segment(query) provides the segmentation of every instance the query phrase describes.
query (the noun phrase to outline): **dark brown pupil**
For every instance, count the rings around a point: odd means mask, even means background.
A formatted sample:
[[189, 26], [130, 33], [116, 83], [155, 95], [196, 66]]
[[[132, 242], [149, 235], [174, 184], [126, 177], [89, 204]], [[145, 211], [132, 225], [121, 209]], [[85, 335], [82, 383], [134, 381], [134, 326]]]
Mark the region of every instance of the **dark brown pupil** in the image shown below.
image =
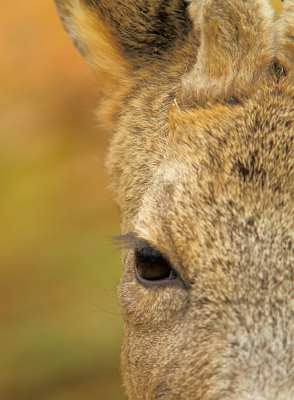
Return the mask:
[[140, 277], [146, 280], [154, 280], [172, 279], [176, 278], [176, 276], [168, 261], [165, 259], [161, 253], [150, 247], [144, 248], [135, 250], [135, 263], [137, 271]]

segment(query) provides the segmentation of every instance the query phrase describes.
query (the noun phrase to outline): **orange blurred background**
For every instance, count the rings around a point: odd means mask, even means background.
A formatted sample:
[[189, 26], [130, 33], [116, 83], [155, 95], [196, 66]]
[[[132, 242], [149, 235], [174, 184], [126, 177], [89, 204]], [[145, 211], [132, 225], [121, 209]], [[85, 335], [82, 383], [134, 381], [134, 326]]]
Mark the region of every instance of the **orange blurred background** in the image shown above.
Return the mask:
[[[103, 163], [108, 136], [97, 127], [93, 112], [95, 104], [95, 83], [89, 69], [70, 41], [59, 20], [52, 0], [32, 1], [11, 0], [0, 4], [0, 81], [1, 85], [0, 104], [0, 178], [1, 182], [0, 203], [0, 325], [0, 400], [119, 400], [124, 398], [119, 373], [119, 355], [123, 332], [122, 321], [116, 298], [116, 289], [122, 270], [119, 251], [109, 238], [119, 233], [119, 221], [115, 205], [107, 189], [109, 182], [104, 170]], [[276, 10], [280, 9], [280, 0], [273, 0]]]

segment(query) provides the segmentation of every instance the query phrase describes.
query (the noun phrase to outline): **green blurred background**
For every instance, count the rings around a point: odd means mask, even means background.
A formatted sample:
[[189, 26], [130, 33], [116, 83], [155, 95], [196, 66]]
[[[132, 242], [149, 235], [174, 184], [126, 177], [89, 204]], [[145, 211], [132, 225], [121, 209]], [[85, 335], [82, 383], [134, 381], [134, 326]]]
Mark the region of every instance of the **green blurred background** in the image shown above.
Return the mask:
[[[124, 398], [119, 371], [119, 355], [123, 332], [122, 320], [116, 298], [116, 290], [122, 270], [119, 250], [109, 237], [119, 234], [119, 219], [115, 205], [107, 188], [109, 184], [103, 165], [108, 135], [98, 127], [94, 117], [95, 95], [95, 82], [88, 67], [71, 43], [59, 20], [52, 0], [11, 0], [0, 4], [0, 183], [0, 382], [0, 400], [119, 400]], [[280, 1], [271, 1], [279, 9]]]

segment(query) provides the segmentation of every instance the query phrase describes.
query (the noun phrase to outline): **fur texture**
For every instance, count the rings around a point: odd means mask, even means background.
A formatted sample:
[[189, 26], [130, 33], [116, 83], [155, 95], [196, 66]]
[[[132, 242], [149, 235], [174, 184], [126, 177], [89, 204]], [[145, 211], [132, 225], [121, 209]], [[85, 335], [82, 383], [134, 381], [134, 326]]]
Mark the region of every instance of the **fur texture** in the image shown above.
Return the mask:
[[[125, 322], [125, 336], [122, 354], [122, 368], [126, 392], [130, 400], [172, 399], [176, 400], [294, 400], [294, 207], [294, 82], [293, 78], [294, 42], [294, 1], [286, 0], [280, 21], [274, 25], [268, 0], [196, 0], [188, 2], [181, 0], [56, 0], [60, 15], [75, 44], [91, 65], [98, 79], [101, 100], [98, 109], [98, 117], [106, 123], [113, 132], [107, 163], [122, 218], [122, 232], [134, 238], [124, 249], [124, 274], [118, 291]], [[137, 280], [134, 268], [134, 248], [141, 242], [147, 243], [167, 257], [183, 283], [183, 287], [147, 286]]]

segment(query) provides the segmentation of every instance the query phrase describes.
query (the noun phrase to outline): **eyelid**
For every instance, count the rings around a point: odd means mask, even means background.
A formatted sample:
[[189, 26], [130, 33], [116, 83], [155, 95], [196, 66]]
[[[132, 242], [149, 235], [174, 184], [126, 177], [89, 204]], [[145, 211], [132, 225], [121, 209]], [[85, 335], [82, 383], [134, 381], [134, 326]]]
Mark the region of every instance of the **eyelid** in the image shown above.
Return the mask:
[[170, 264], [167, 258], [164, 256], [159, 252], [153, 248], [151, 247], [147, 247], [145, 248], [141, 248], [135, 249], [135, 257], [141, 261], [142, 262], [147, 262], [152, 264], [156, 264], [160, 262]]

